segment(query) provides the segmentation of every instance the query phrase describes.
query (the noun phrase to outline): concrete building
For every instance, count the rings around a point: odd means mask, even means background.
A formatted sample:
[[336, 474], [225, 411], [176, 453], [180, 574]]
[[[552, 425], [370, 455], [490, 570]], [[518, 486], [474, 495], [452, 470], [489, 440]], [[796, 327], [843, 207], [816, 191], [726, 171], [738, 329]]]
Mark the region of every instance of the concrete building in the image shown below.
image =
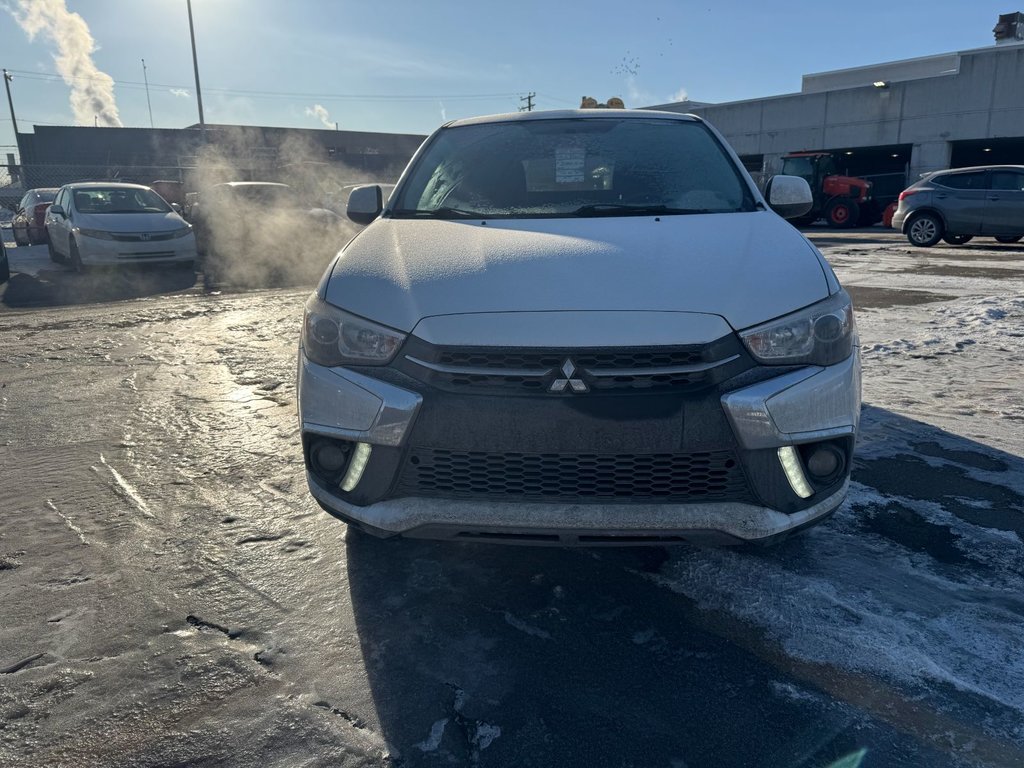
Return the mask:
[[800, 93], [719, 104], [670, 103], [646, 108], [697, 114], [707, 120], [725, 135], [750, 171], [767, 175], [780, 172], [782, 155], [801, 150], [829, 150], [845, 161], [844, 171], [853, 176], [882, 177], [892, 173], [901, 184], [925, 172], [950, 167], [1003, 163], [1024, 163], [1024, 13], [1000, 16], [996, 46], [841, 70], [805, 75]]

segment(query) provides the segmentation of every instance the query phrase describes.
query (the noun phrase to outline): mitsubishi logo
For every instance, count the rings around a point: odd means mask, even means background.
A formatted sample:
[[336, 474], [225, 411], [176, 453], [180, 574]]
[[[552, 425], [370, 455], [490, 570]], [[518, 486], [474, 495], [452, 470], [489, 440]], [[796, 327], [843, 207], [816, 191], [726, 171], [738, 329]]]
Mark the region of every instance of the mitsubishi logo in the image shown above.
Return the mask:
[[557, 393], [565, 392], [568, 387], [573, 393], [584, 393], [589, 391], [588, 385], [582, 379], [574, 377], [577, 369], [572, 360], [567, 358], [561, 366], [561, 371], [564, 377], [553, 380], [548, 392]]

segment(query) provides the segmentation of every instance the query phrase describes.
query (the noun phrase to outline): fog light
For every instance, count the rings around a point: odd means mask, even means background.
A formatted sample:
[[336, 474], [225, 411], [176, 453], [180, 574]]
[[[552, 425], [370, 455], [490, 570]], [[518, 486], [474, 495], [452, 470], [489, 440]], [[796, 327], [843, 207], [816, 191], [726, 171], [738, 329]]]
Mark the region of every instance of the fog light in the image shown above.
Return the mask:
[[345, 465], [348, 460], [349, 450], [332, 441], [321, 440], [314, 443], [311, 452], [311, 458], [318, 473], [329, 476], [338, 473]]
[[824, 445], [814, 448], [806, 461], [807, 469], [814, 478], [819, 480], [833, 477], [844, 467], [845, 460], [842, 454], [834, 445]]
[[343, 491], [350, 492], [357, 486], [361, 479], [367, 465], [372, 449], [370, 444], [360, 442], [356, 444], [354, 454], [349, 464], [348, 469], [342, 482], [341, 487]]
[[791, 445], [778, 448], [779, 459], [792, 489], [800, 498], [809, 498], [814, 492], [807, 481], [796, 449]]

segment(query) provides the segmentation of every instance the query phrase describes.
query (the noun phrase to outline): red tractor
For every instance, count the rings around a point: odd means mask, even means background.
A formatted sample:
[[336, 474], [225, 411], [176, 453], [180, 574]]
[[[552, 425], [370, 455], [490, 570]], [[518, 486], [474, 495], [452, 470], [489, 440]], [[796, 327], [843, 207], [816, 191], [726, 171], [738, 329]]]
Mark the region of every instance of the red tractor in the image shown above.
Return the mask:
[[798, 224], [808, 224], [823, 217], [832, 228], [847, 228], [857, 226], [870, 226], [881, 220], [881, 213], [871, 195], [872, 182], [862, 179], [838, 174], [836, 158], [833, 153], [804, 151], [791, 153], [783, 157], [782, 174], [803, 177], [810, 185], [813, 196], [813, 206], [806, 216], [793, 221]]

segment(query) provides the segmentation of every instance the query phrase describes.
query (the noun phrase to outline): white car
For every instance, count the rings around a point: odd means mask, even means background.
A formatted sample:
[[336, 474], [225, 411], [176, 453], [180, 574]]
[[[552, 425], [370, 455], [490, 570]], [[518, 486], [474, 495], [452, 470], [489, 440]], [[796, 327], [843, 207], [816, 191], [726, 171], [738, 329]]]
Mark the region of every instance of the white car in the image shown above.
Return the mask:
[[45, 216], [51, 259], [60, 262], [67, 261], [80, 272], [92, 266], [138, 263], [192, 264], [196, 258], [196, 243], [192, 228], [166, 201], [150, 188], [141, 185], [121, 183], [95, 182], [64, 185]]
[[671, 113], [609, 109], [526, 113], [454, 121], [437, 130], [419, 149], [387, 203], [376, 185], [351, 192], [349, 218], [369, 225], [343, 249], [307, 303], [299, 356], [299, 412], [309, 491], [327, 512], [376, 535], [556, 544], [730, 543], [775, 541], [829, 516], [846, 497], [860, 410], [860, 362], [851, 301], [817, 248], [782, 218], [806, 214], [812, 197], [806, 181], [781, 175], [771, 180], [763, 197], [721, 135], [698, 118]]

